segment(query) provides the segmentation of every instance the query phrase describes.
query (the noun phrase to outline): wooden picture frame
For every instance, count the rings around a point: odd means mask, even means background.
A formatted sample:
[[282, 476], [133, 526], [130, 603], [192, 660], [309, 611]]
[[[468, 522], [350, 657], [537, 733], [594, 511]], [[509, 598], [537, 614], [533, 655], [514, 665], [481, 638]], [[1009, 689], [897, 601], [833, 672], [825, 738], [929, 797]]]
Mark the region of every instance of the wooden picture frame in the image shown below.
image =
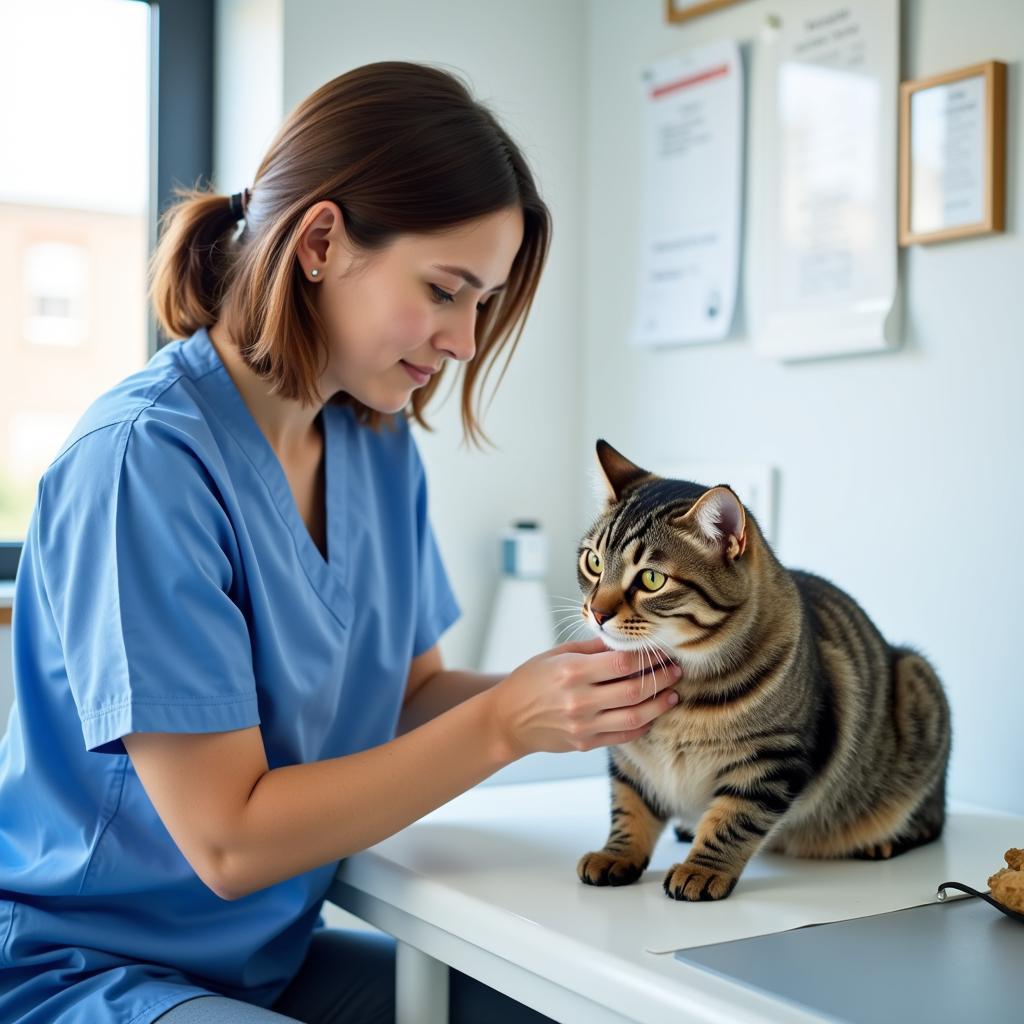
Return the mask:
[[717, 9], [733, 5], [740, 2], [740, 0], [684, 0], [685, 6], [678, 6], [678, 0], [665, 0], [666, 6], [666, 18], [669, 23], [680, 23], [700, 16]]
[[[1005, 224], [1006, 130], [1006, 65], [998, 61], [987, 61], [935, 76], [900, 83], [899, 191], [899, 244], [904, 247], [1003, 231]], [[958, 205], [963, 213], [949, 212]], [[919, 121], [915, 141], [915, 116]], [[980, 94], [981, 109], [975, 108]], [[959, 90], [952, 87], [963, 82]]]

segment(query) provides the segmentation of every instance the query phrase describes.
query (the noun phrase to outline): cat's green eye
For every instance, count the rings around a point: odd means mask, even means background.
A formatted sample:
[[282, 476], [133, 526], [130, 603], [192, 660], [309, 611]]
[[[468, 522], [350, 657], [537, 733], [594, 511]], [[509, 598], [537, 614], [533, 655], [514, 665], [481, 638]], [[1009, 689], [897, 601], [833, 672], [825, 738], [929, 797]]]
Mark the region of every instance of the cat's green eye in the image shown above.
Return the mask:
[[663, 587], [666, 581], [666, 575], [656, 570], [648, 569], [641, 574], [641, 582], [644, 588], [651, 592], [659, 590]]
[[603, 565], [600, 555], [589, 548], [585, 553], [584, 558], [584, 562], [587, 569], [594, 575], [600, 575]]

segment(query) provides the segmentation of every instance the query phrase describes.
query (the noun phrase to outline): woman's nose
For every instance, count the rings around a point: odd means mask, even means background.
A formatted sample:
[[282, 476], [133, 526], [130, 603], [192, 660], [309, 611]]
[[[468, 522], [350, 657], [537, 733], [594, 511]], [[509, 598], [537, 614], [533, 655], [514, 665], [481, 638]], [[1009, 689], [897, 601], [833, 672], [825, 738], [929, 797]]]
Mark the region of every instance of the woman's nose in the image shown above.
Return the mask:
[[476, 347], [475, 329], [476, 325], [476, 313], [475, 309], [451, 324], [449, 328], [442, 333], [438, 345], [440, 349], [448, 354], [454, 359], [460, 361], [469, 361], [475, 353]]

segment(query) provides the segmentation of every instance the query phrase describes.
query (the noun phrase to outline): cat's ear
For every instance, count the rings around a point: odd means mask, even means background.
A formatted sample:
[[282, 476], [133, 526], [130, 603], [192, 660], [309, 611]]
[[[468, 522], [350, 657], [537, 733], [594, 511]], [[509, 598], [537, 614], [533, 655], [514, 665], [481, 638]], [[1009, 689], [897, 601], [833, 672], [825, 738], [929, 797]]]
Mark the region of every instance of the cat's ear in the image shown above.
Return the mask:
[[747, 543], [746, 515], [742, 504], [728, 485], [718, 485], [705, 492], [687, 512], [673, 521], [674, 526], [693, 529], [705, 542], [719, 550], [730, 561], [737, 559], [744, 553]]
[[605, 494], [609, 504], [620, 501], [625, 490], [631, 485], [651, 475], [648, 471], [637, 466], [602, 439], [598, 439], [596, 446], [596, 457], [605, 487]]

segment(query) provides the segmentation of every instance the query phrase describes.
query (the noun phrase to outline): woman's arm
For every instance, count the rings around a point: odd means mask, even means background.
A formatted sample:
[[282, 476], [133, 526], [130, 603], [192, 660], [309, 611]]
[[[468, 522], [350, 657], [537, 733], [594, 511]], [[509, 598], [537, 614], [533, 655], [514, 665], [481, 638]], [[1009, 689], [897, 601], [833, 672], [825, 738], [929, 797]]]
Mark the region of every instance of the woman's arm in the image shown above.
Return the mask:
[[232, 900], [366, 848], [391, 835], [487, 777], [516, 758], [502, 738], [485, 695], [464, 702], [416, 730], [380, 746], [347, 756], [269, 769], [259, 726], [219, 733], [132, 733], [122, 739], [144, 788], [182, 853], [206, 885], [223, 899]]
[[143, 787], [178, 847], [203, 881], [223, 899], [235, 899], [372, 846], [427, 814], [511, 762], [533, 751], [581, 750], [628, 742], [642, 735], [656, 716], [670, 708], [671, 688], [680, 675], [668, 667], [636, 676], [650, 664], [645, 654], [607, 650], [596, 640], [560, 646], [537, 656], [491, 686], [388, 743], [342, 757], [269, 769], [259, 726], [219, 733], [131, 733], [122, 738]]
[[444, 669], [440, 648], [436, 645], [413, 659], [408, 676], [403, 704], [398, 725], [398, 734], [404, 734], [475, 695], [489, 689], [504, 677], [499, 674], [485, 674], [463, 671], [448, 671]]
[[488, 690], [504, 678], [502, 674], [490, 674], [452, 670], [440, 670], [423, 682], [404, 704], [399, 718], [398, 733], [403, 734], [421, 725], [470, 698]]

